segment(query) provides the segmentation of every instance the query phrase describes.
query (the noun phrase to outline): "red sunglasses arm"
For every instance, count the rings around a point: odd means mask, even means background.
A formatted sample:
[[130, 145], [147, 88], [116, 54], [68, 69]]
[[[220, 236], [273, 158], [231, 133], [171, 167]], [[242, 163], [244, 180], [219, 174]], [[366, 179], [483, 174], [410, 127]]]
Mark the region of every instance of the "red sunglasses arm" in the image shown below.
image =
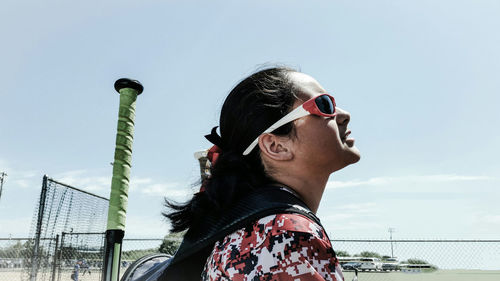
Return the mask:
[[302, 104], [302, 107], [307, 111], [312, 114], [317, 115], [322, 115], [321, 111], [318, 108], [315, 103], [315, 99], [311, 99]]

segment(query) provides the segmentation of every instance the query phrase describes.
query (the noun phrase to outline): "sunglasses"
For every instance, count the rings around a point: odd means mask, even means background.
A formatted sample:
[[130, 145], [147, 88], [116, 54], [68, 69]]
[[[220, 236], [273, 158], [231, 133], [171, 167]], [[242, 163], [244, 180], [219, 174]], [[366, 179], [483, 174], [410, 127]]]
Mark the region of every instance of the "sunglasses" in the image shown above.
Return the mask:
[[243, 155], [247, 155], [254, 149], [258, 142], [260, 135], [264, 134], [269, 133], [286, 124], [300, 118], [311, 114], [319, 116], [332, 117], [336, 115], [335, 109], [336, 105], [334, 97], [328, 94], [322, 94], [312, 98], [305, 102], [300, 106], [296, 108], [280, 119], [272, 125], [257, 137], [247, 148], [243, 153]]

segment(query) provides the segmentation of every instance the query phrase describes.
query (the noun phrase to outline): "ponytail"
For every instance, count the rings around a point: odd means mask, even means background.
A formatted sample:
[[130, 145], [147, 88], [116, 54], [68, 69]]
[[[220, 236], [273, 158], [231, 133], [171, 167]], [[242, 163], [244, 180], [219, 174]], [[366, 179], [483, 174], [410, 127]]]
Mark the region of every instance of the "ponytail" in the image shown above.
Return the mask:
[[[294, 70], [286, 68], [272, 68], [263, 70], [252, 75], [239, 83], [231, 92], [226, 99], [222, 108], [220, 124], [221, 136], [216, 133], [216, 126], [206, 138], [220, 149], [217, 153], [217, 160], [212, 162], [209, 177], [203, 181], [201, 190], [192, 197], [188, 202], [180, 204], [165, 198], [165, 204], [167, 211], [162, 214], [171, 222], [171, 232], [179, 232], [187, 229], [196, 224], [208, 213], [216, 215], [229, 210], [234, 203], [242, 198], [251, 191], [273, 181], [267, 174], [261, 161], [259, 149], [254, 149], [250, 154], [243, 156], [242, 152], [263, 130], [290, 111], [296, 99], [293, 86], [286, 75]], [[293, 130], [293, 125], [289, 123], [272, 132], [278, 135], [289, 135]]]

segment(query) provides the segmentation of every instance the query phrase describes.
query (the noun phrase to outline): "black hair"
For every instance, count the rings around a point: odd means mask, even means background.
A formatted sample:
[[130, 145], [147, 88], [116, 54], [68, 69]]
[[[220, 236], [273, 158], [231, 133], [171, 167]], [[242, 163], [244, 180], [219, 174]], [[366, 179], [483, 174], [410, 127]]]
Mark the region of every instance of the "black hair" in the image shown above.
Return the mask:
[[[178, 232], [188, 229], [206, 214], [221, 212], [230, 209], [232, 203], [242, 198], [251, 191], [274, 181], [265, 170], [261, 160], [259, 146], [255, 147], [250, 154], [243, 156], [243, 151], [266, 129], [290, 111], [297, 98], [296, 90], [288, 74], [296, 71], [286, 67], [274, 67], [258, 71], [243, 80], [230, 92], [223, 105], [220, 118], [220, 137], [217, 144], [222, 151], [215, 164], [211, 168], [211, 177], [204, 182], [204, 191], [194, 194], [191, 200], [180, 204], [165, 198], [165, 205], [168, 209], [162, 214], [171, 222], [171, 232]], [[278, 135], [294, 135], [293, 123], [288, 123], [272, 132]]]

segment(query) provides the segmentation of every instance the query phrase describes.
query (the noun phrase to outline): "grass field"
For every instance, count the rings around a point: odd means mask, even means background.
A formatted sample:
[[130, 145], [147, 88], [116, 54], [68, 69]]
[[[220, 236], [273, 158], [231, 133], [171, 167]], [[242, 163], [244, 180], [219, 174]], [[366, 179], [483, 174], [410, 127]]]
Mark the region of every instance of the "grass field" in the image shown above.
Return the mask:
[[[500, 281], [500, 270], [496, 271], [476, 270], [439, 270], [431, 273], [414, 273], [392, 272], [360, 272], [358, 276], [358, 281]], [[21, 271], [10, 271], [0, 270], [0, 281], [21, 281]], [[79, 281], [100, 281], [99, 274], [96, 272], [90, 275], [86, 274], [84, 276], [80, 275]], [[60, 281], [71, 281], [70, 276], [70, 272], [63, 272]], [[354, 275], [354, 272], [344, 272], [345, 281], [351, 281]], [[44, 280], [50, 280], [47, 276]], [[121, 270], [122, 275], [125, 270]]]

